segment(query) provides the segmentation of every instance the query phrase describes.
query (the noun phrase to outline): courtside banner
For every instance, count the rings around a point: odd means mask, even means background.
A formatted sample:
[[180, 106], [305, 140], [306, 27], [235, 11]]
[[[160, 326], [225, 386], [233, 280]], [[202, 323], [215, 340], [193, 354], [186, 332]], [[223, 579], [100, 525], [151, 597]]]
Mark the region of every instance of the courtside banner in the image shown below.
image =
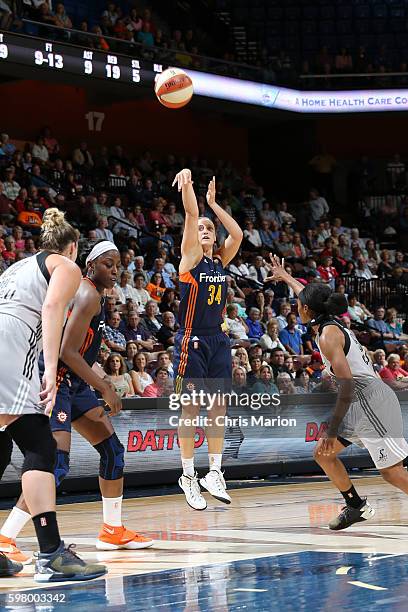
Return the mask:
[[[335, 394], [301, 394], [288, 396], [280, 396], [281, 402], [278, 406], [242, 407], [229, 409], [225, 424], [224, 466], [227, 470], [233, 465], [244, 479], [249, 466], [268, 464], [270, 474], [281, 473], [277, 466], [287, 465], [285, 471], [289, 474], [291, 464], [313, 461], [313, 450], [316, 442], [324, 431], [335, 399]], [[125, 448], [125, 474], [157, 473], [156, 481], [160, 483], [160, 473], [179, 469], [180, 461], [177, 428], [180, 412], [170, 408], [168, 399], [124, 399], [122, 412], [112, 420], [117, 434]], [[97, 477], [99, 470], [99, 454], [73, 430], [70, 471], [65, 488], [69, 489], [69, 478], [82, 478]], [[199, 469], [208, 466], [208, 454], [205, 432], [207, 413], [203, 408], [196, 426], [196, 464]], [[358, 468], [367, 466], [368, 452], [353, 444], [344, 451], [343, 456], [349, 459], [348, 465]], [[18, 449], [14, 448], [11, 462], [2, 479], [3, 483], [18, 482], [23, 458]], [[399, 398], [401, 403], [406, 435], [408, 434], [408, 393], [400, 393]], [[379, 454], [386, 455], [386, 448], [379, 449]]]

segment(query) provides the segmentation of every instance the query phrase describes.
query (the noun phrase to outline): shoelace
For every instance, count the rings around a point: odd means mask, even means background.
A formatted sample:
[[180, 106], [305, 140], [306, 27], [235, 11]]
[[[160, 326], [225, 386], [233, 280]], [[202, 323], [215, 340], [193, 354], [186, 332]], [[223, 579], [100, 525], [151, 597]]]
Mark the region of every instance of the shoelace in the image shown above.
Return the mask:
[[201, 493], [199, 488], [198, 481], [196, 477], [192, 477], [188, 479], [189, 484], [190, 494], [197, 499], [198, 498], [200, 497]]
[[63, 552], [63, 554], [67, 554], [72, 557], [74, 557], [81, 566], [85, 566], [86, 564], [74, 551], [75, 547], [76, 549], [76, 544], [69, 544]]
[[214, 479], [215, 485], [218, 489], [218, 491], [223, 493], [226, 485], [225, 486], [225, 481], [221, 473], [217, 472], [214, 469], [213, 472], [216, 472], [216, 478]]

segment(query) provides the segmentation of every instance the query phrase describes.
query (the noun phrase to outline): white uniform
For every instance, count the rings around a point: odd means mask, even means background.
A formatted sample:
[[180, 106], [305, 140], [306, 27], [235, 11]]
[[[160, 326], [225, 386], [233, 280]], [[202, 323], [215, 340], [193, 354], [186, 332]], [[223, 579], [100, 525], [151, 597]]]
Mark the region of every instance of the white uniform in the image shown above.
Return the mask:
[[[344, 333], [345, 341], [344, 352], [355, 383], [355, 395], [339, 429], [339, 435], [344, 441], [357, 444], [366, 448], [370, 454], [374, 463], [378, 469], [390, 467], [405, 459], [408, 455], [408, 444], [404, 437], [402, 416], [400, 403], [395, 393], [377, 374], [365, 349], [358, 341], [353, 332], [333, 320], [322, 324], [319, 330], [319, 335], [326, 325], [335, 325]], [[333, 375], [330, 362], [320, 349], [318, 335], [316, 340], [324, 363], [329, 373]]]
[[40, 380], [38, 368], [38, 359], [42, 346], [42, 325], [41, 314], [47, 291], [50, 275], [44, 263], [49, 253], [41, 252], [36, 255], [13, 264], [0, 277], [0, 413], [14, 415], [34, 413], [43, 411], [38, 405], [40, 388]]

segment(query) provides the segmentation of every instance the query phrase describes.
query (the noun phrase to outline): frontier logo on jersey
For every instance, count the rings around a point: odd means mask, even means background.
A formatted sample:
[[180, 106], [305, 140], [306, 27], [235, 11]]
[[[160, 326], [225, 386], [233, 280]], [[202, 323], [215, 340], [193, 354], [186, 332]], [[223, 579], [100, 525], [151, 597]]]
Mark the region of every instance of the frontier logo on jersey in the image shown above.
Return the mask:
[[223, 275], [219, 273], [217, 273], [213, 275], [209, 275], [203, 272], [201, 272], [199, 276], [199, 281], [202, 282], [218, 283], [225, 282], [226, 278], [226, 275]]
[[378, 451], [378, 463], [384, 463], [387, 461], [388, 457], [388, 453], [386, 449], [384, 448], [379, 448]]
[[63, 411], [59, 411], [57, 415], [57, 420], [61, 423], [65, 423], [68, 417], [67, 418], [67, 413]]

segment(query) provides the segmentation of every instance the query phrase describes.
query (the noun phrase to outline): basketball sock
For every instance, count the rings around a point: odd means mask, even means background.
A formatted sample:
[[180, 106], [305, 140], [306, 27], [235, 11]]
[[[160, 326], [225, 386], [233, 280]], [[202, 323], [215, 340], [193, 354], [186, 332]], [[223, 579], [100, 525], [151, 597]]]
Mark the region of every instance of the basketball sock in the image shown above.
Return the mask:
[[103, 507], [103, 517], [104, 523], [110, 526], [115, 527], [122, 527], [122, 504], [123, 496], [113, 498], [108, 498], [102, 497]]
[[354, 487], [353, 485], [349, 490], [342, 492], [341, 492], [346, 502], [346, 504], [354, 508], [358, 508], [363, 502], [363, 501], [359, 496]]
[[22, 510], [16, 506], [14, 506], [11, 511], [5, 522], [0, 530], [0, 534], [8, 538], [15, 540], [18, 535], [23, 528], [26, 524], [31, 518], [30, 514]]
[[221, 472], [222, 454], [217, 454], [209, 453], [209, 464], [210, 470], [212, 469], [216, 469]]
[[51, 511], [49, 512], [45, 512], [37, 515], [32, 518], [40, 548], [40, 552], [49, 554], [55, 552], [58, 548], [61, 542], [55, 511]]
[[194, 464], [194, 457], [186, 459], [182, 457], [182, 460], [183, 474], [187, 476], [194, 477], [195, 473]]

